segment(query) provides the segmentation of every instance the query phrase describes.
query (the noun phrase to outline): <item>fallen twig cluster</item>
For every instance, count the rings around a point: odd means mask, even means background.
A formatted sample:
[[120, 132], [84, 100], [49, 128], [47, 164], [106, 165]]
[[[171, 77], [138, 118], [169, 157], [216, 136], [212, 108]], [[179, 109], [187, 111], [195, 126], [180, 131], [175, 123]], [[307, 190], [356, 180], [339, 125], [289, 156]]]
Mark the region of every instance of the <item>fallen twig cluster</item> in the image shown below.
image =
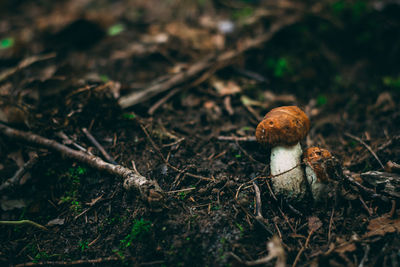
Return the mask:
[[121, 165], [115, 165], [104, 161], [100, 158], [93, 155], [90, 155], [82, 151], [74, 150], [53, 140], [48, 139], [35, 134], [14, 129], [4, 124], [0, 123], [0, 133], [12, 139], [27, 142], [35, 146], [43, 147], [58, 152], [68, 158], [73, 159], [86, 164], [98, 170], [107, 172], [108, 173], [123, 178], [123, 184], [125, 189], [136, 189], [139, 193], [142, 199], [152, 204], [162, 202], [164, 193], [156, 181], [148, 179], [137, 172]]

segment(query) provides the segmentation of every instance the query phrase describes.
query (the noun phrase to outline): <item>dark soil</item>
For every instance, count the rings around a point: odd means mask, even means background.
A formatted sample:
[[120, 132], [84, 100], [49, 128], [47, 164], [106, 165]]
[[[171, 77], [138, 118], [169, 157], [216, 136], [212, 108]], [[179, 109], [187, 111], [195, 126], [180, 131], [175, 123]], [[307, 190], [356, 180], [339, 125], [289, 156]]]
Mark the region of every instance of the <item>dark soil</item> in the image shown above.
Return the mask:
[[[276, 7], [275, 1], [156, 1], [71, 1], [0, 1], [0, 77], [9, 70], [16, 71], [0, 79], [0, 108], [3, 114], [2, 120], [12, 127], [31, 132], [62, 143], [59, 131], [95, 155], [103, 157], [81, 130], [86, 127], [118, 164], [132, 168], [132, 160], [143, 176], [156, 180], [167, 195], [162, 209], [155, 209], [141, 199], [135, 191], [126, 191], [122, 186], [122, 180], [45, 149], [29, 145], [0, 135], [0, 183], [11, 177], [34, 151], [40, 159], [18, 184], [1, 192], [1, 221], [28, 219], [47, 227], [48, 231], [25, 225], [0, 225], [0, 265], [74, 265], [236, 266], [274, 254], [267, 266], [284, 262], [288, 265], [307, 266], [399, 266], [400, 222], [397, 218], [399, 198], [369, 184], [360, 175], [369, 171], [396, 172], [396, 169], [381, 168], [389, 161], [400, 163], [400, 5], [393, 1], [322, 1], [313, 13], [311, 0]], [[378, 193], [370, 194], [354, 185], [341, 184], [341, 193], [327, 205], [315, 206], [308, 202], [292, 207], [282, 199], [275, 201], [268, 186], [270, 148], [262, 147], [253, 141], [221, 140], [220, 136], [253, 137], [258, 122], [270, 109], [281, 105], [298, 105], [310, 116], [311, 131], [302, 143], [303, 147], [320, 146], [329, 150], [340, 162], [345, 174]], [[295, 12], [305, 14], [297, 23], [283, 28], [268, 42], [244, 53], [196, 86], [188, 86], [197, 76], [185, 81], [171, 98], [167, 91], [127, 109], [121, 109], [118, 104], [119, 97], [157, 83], [214, 52], [219, 53], [233, 48], [245, 38], [255, 38], [267, 30], [273, 22], [281, 20]], [[255, 191], [252, 179], [258, 184], [261, 194], [263, 220], [257, 220], [255, 214]], [[223, 34], [218, 29], [218, 21], [232, 21], [235, 26], [234, 32]], [[47, 55], [29, 65], [20, 65], [25, 58]], [[151, 116], [148, 111], [163, 97], [167, 99]], [[272, 11], [273, 16], [257, 16], [263, 11]], [[156, 148], [145, 134], [141, 125], [148, 131]], [[176, 168], [179, 172], [164, 162], [160, 153]], [[274, 235], [279, 241], [271, 248]], [[379, 229], [373, 223], [380, 218]], [[221, 92], [218, 82], [225, 83]]]

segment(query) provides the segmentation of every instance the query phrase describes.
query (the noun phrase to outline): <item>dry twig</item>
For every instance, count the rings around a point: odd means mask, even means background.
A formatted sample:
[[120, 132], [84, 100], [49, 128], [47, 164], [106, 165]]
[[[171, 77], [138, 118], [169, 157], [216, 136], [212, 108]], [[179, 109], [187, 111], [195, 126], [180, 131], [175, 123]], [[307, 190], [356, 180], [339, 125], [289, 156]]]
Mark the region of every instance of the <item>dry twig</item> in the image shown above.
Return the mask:
[[76, 143], [67, 136], [64, 132], [60, 131], [58, 132], [56, 132], [55, 135], [59, 137], [63, 140], [63, 144], [68, 145], [72, 145], [76, 148], [86, 153], [91, 154], [87, 149]]
[[11, 225], [15, 226], [20, 225], [30, 225], [46, 231], [48, 230], [47, 228], [37, 223], [30, 220], [22, 220], [18, 221], [0, 221], [0, 225]]
[[42, 61], [53, 58], [57, 55], [54, 53], [48, 53], [50, 54], [36, 55], [26, 58], [19, 62], [20, 63], [16, 66], [6, 70], [0, 73], [0, 82], [6, 79], [14, 74], [18, 71], [27, 67], [39, 61]]
[[117, 164], [113, 159], [106, 151], [103, 147], [93, 136], [87, 129], [88, 128], [82, 128], [83, 133], [85, 134], [88, 139], [92, 142], [92, 144], [96, 146], [96, 147], [101, 153], [108, 162], [113, 164], [115, 165]]
[[[15, 265], [15, 267], [31, 266], [71, 266], [92, 265], [105, 265], [106, 263], [117, 262], [121, 261], [121, 257], [111, 256], [110, 257], [93, 259], [89, 259], [70, 261], [51, 261], [35, 262], [31, 262], [19, 264]], [[135, 258], [131, 257], [128, 257], [124, 259], [129, 262], [130, 261], [136, 265], [139, 266], [145, 266], [161, 264], [165, 261], [156, 261], [145, 263], [137, 263], [135, 262]]]
[[38, 158], [40, 158], [36, 155], [35, 155], [30, 159], [19, 169], [17, 171], [13, 176], [0, 185], [0, 192], [5, 189], [7, 189], [12, 186], [18, 183], [23, 176], [38, 162]]
[[108, 172], [109, 174], [118, 176], [124, 179], [123, 184], [125, 189], [135, 188], [139, 192], [142, 199], [151, 203], [156, 204], [156, 202], [162, 202], [163, 198], [163, 191], [159, 186], [156, 181], [147, 179], [135, 171], [120, 165], [115, 165], [105, 162], [101, 158], [91, 155], [89, 155], [81, 151], [77, 151], [72, 149], [53, 140], [48, 139], [35, 134], [14, 129], [1, 123], [0, 124], [0, 133], [10, 138], [30, 143], [36, 146], [44, 147], [58, 152], [64, 156], [86, 164], [101, 171]]
[[262, 204], [260, 190], [258, 186], [255, 181], [253, 181], [253, 185], [255, 192], [255, 197], [256, 203], [255, 208], [256, 214], [256, 218], [263, 218], [262, 213]]
[[379, 158], [369, 145], [367, 144], [361, 139], [360, 138], [349, 133], [344, 133], [344, 135], [353, 139], [357, 141], [366, 147], [368, 151], [369, 151], [378, 162], [382, 168], [383, 169], [385, 169], [384, 165], [382, 163]]

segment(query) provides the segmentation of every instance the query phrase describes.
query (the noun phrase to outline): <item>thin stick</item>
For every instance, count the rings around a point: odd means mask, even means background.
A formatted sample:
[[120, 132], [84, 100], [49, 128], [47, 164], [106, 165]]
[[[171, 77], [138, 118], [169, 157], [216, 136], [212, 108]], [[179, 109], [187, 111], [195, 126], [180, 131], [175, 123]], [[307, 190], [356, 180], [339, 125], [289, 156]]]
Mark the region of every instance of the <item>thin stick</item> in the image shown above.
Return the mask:
[[246, 182], [241, 184], [237, 190], [235, 195], [235, 199], [237, 199], [240, 192], [241, 188], [247, 184], [251, 183], [257, 179], [260, 178], [264, 178], [264, 179], [267, 177], [263, 176], [258, 176], [254, 178], [249, 181]]
[[18, 221], [0, 221], [0, 225], [30, 225], [46, 231], [48, 231], [49, 230], [45, 227], [37, 223], [30, 220], [22, 220]]
[[195, 190], [197, 188], [191, 187], [193, 188], [188, 188], [177, 190], [170, 191], [164, 192], [168, 194], [183, 192]]
[[163, 191], [159, 186], [156, 181], [148, 179], [133, 170], [120, 165], [115, 165], [105, 162], [101, 158], [91, 155], [89, 155], [81, 151], [77, 151], [72, 149], [53, 140], [48, 139], [35, 134], [14, 129], [1, 123], [0, 124], [0, 133], [12, 139], [20, 140], [37, 146], [46, 148], [58, 152], [64, 156], [86, 164], [94, 168], [108, 173], [123, 178], [123, 184], [125, 189], [136, 188], [142, 199], [146, 201], [163, 201]]
[[148, 113], [149, 115], [153, 115], [156, 110], [165, 103], [172, 97], [176, 94], [182, 89], [180, 88], [176, 88], [172, 90], [168, 93], [168, 94], [159, 100], [149, 108]]
[[303, 253], [305, 249], [306, 248], [302, 247], [301, 248], [296, 256], [296, 257], [292, 265], [292, 267], [295, 267], [297, 264], [299, 260], [302, 253]]
[[260, 190], [257, 184], [253, 180], [253, 185], [255, 192], [256, 208], [255, 207], [256, 213], [256, 218], [263, 218], [262, 213], [262, 204]]
[[370, 251], [370, 247], [367, 243], [365, 250], [364, 255], [358, 266], [359, 267], [364, 267], [366, 260], [367, 262], [369, 251]]
[[363, 192], [367, 194], [370, 197], [374, 199], [380, 199], [385, 202], [388, 202], [389, 200], [388, 198], [377, 193], [372, 189], [366, 187], [362, 185], [356, 181], [351, 177], [343, 174], [342, 177], [344, 180], [345, 181], [350, 184], [357, 187], [358, 188]]
[[36, 62], [42, 61], [53, 58], [57, 55], [54, 53], [47, 53], [49, 54], [37, 55], [31, 56], [20, 61], [17, 66], [11, 68], [4, 71], [0, 73], [0, 82], [6, 79], [10, 76], [14, 74], [18, 71], [27, 67], [35, 63]]
[[253, 136], [238, 137], [236, 136], [219, 136], [218, 135], [217, 140], [224, 141], [233, 141], [250, 142], [255, 142], [256, 140], [257, 139]]
[[366, 147], [367, 149], [373, 156], [378, 162], [381, 165], [382, 169], [385, 169], [384, 165], [382, 163], [379, 158], [369, 145], [367, 144], [361, 139], [360, 138], [349, 133], [344, 133], [344, 135], [353, 139], [357, 141]]
[[74, 141], [69, 138], [66, 134], [61, 131], [59, 132], [57, 132], [56, 135], [62, 139], [63, 139], [63, 144], [71, 145], [71, 144], [77, 148], [77, 149], [85, 152], [89, 154], [91, 154], [87, 149], [74, 142]]
[[[251, 218], [252, 218], [260, 224], [266, 232], [272, 236], [274, 234], [272, 230], [264, 223], [262, 218], [254, 216], [254, 215], [247, 211], [247, 209], [236, 199], [234, 199], [236, 203], [246, 214], [247, 215]], [[231, 192], [233, 193], [232, 190]]]
[[[93, 259], [82, 260], [70, 261], [71, 262], [65, 261], [53, 261], [33, 262], [29, 262], [15, 265], [15, 267], [32, 266], [44, 266], [42, 265], [51, 266], [68, 266], [79, 265], [96, 264], [110, 262], [118, 261], [122, 260], [119, 257], [111, 256], [112, 257]], [[133, 257], [132, 259], [129, 260], [133, 260]]]
[[328, 243], [330, 243], [331, 239], [332, 228], [333, 222], [333, 217], [335, 212], [335, 208], [333, 206], [332, 210], [329, 223], [328, 238]]
[[38, 162], [39, 157], [36, 155], [30, 159], [19, 169], [17, 171], [13, 176], [0, 185], [0, 192], [3, 190], [8, 188], [18, 183], [21, 178]]
[[309, 234], [305, 242], [304, 246], [301, 247], [303, 248], [301, 248], [296, 256], [295, 260], [292, 265], [292, 267], [295, 267], [297, 264], [302, 254], [307, 246], [308, 246], [309, 242], [309, 241], [311, 237], [314, 232], [314, 230], [311, 230], [309, 233]]
[[175, 88], [164, 97], [158, 101], [148, 110], [148, 114], [151, 115], [163, 104], [167, 101], [177, 93], [181, 91], [188, 90], [186, 89], [192, 88], [200, 84], [209, 78], [212, 74], [216, 72], [218, 68], [218, 65], [212, 66], [209, 70], [204, 73], [197, 79], [193, 82], [185, 86]]
[[85, 134], [88, 139], [92, 142], [92, 144], [96, 146], [96, 147], [101, 153], [108, 162], [113, 164], [115, 165], [117, 164], [113, 159], [106, 151], [103, 147], [93, 136], [87, 129], [88, 128], [82, 128], [83, 133]]
[[242, 153], [248, 157], [251, 161], [259, 163], [265, 164], [265, 163], [258, 161], [252, 157], [252, 156], [248, 154], [246, 150], [242, 148], [238, 142], [239, 141], [235, 141], [236, 144], [239, 149], [239, 151], [240, 149]]
[[369, 216], [372, 216], [373, 214], [371, 210], [366, 204], [361, 195], [360, 194], [359, 199], [364, 209], [368, 212]]

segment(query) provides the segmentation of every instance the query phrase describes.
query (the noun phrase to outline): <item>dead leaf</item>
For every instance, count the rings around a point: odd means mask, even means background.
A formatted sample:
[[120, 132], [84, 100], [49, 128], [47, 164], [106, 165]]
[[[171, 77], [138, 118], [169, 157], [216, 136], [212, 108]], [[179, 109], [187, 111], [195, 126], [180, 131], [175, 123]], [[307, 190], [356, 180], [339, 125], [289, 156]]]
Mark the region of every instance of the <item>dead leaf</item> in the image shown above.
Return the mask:
[[207, 109], [209, 110], [213, 109], [216, 105], [217, 104], [213, 101], [209, 100], [209, 101], [204, 102], [203, 106]]
[[275, 267], [282, 267], [286, 266], [286, 257], [284, 249], [280, 240], [277, 236], [274, 236], [271, 241], [268, 242], [268, 249], [269, 253], [268, 257], [273, 258], [277, 257], [277, 262], [275, 263]]
[[269, 105], [264, 102], [258, 101], [250, 98], [244, 95], [242, 95], [240, 99], [243, 105], [244, 105], [248, 107], [255, 106], [260, 107], [267, 108]]
[[296, 102], [296, 98], [294, 95], [290, 94], [283, 94], [279, 95], [275, 94], [271, 91], [266, 91], [263, 93], [264, 99], [267, 102], [275, 103], [273, 102], [278, 102], [286, 104], [292, 104]]
[[20, 150], [16, 150], [18, 151], [14, 151], [10, 153], [9, 152], [8, 158], [12, 159], [17, 165], [17, 166], [21, 168], [25, 163], [24, 159], [23, 158], [22, 151]]
[[4, 211], [10, 210], [23, 208], [27, 206], [25, 200], [21, 199], [7, 200], [9, 199], [1, 199], [0, 202], [1, 209]]
[[63, 225], [65, 221], [65, 219], [56, 218], [56, 219], [51, 220], [45, 225], [50, 226], [59, 225]]
[[162, 33], [158, 33], [150, 35], [150, 34], [148, 35], [146, 34], [141, 37], [141, 39], [143, 43], [154, 44], [162, 44], [168, 42], [169, 38], [169, 35], [166, 33], [160, 32]]
[[356, 245], [353, 243], [345, 242], [343, 243], [338, 245], [336, 249], [335, 248], [335, 252], [340, 253], [338, 254], [342, 254], [348, 252], [352, 252], [356, 250]]
[[314, 232], [318, 230], [322, 225], [322, 223], [318, 217], [314, 216], [308, 218], [308, 227], [310, 232]]
[[215, 88], [219, 95], [223, 96], [236, 94], [241, 92], [241, 88], [236, 83], [232, 81], [228, 81], [228, 82], [215, 79], [211, 81], [213, 87]]
[[363, 237], [369, 237], [379, 235], [383, 236], [387, 233], [389, 233], [400, 232], [400, 218], [395, 219], [391, 219], [388, 215], [384, 215], [384, 216], [373, 219], [369, 222], [369, 224], [367, 228], [369, 231], [363, 235], [365, 236]]
[[203, 50], [207, 50], [214, 49], [216, 46], [212, 37], [208, 30], [198, 28], [190, 27], [186, 24], [179, 22], [173, 22], [166, 25], [165, 30], [169, 35], [176, 37], [182, 40], [187, 42], [196, 49]]
[[254, 261], [242, 261], [238, 256], [234, 255], [236, 259], [241, 265], [242, 266], [256, 266], [265, 265], [275, 258], [277, 258], [277, 260], [275, 264], [275, 267], [285, 267], [286, 265], [286, 256], [285, 251], [282, 245], [281, 241], [277, 236], [273, 236], [271, 240], [269, 241], [267, 245], [268, 249], [269, 252], [267, 256], [261, 258]]
[[382, 92], [378, 97], [374, 105], [368, 108], [370, 110], [376, 110], [382, 112], [387, 112], [391, 110], [395, 109], [396, 105], [390, 92]]

